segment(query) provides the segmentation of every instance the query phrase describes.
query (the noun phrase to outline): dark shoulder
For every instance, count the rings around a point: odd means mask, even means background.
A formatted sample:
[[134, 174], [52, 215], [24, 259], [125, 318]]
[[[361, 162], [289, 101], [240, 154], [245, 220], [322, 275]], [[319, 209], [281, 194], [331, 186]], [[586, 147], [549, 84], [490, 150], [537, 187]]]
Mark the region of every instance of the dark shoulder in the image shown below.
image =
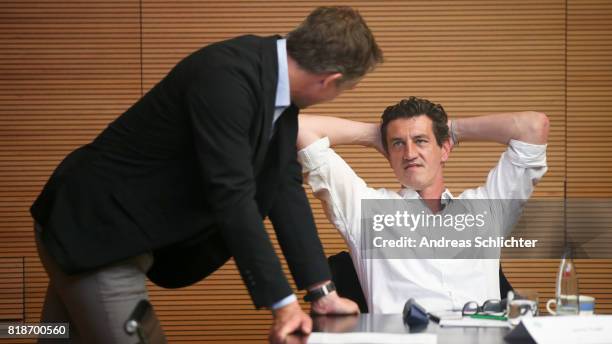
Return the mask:
[[[198, 91], [202, 88], [219, 88], [223, 86], [234, 87], [238, 84], [250, 93], [256, 92], [260, 87], [263, 70], [272, 70], [270, 59], [271, 54], [275, 54], [276, 41], [278, 36], [263, 37], [252, 35], [244, 35], [210, 44], [192, 53], [177, 63], [160, 83], [160, 87], [178, 98], [194, 89]], [[259, 95], [253, 94], [256, 98]]]
[[191, 55], [195, 60], [204, 60], [208, 62], [224, 64], [235, 62], [244, 63], [250, 62], [255, 63], [260, 62], [262, 51], [270, 48], [272, 42], [276, 40], [274, 37], [263, 37], [252, 35], [244, 35], [211, 44], [200, 49]]
[[245, 74], [249, 76], [254, 76], [260, 72], [264, 51], [270, 50], [271, 43], [275, 45], [276, 37], [261, 37], [253, 35], [245, 35], [210, 44], [192, 53], [177, 64], [174, 69], [175, 73], [182, 75], [188, 78], [195, 78], [199, 79], [208, 75], [225, 71], [234, 74]]

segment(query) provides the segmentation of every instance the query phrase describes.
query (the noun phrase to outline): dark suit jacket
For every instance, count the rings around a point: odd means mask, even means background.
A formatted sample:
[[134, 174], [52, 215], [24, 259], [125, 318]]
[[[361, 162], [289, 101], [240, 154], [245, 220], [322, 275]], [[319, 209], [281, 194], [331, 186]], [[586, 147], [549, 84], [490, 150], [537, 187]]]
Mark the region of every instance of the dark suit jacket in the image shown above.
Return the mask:
[[178, 63], [169, 74], [128, 110], [108, 126], [93, 142], [74, 151], [60, 164], [31, 208], [32, 215], [43, 227], [43, 244], [67, 273], [81, 272], [149, 251], [155, 253], [155, 263], [148, 277], [164, 287], [179, 287], [196, 282], [215, 270], [233, 255], [256, 306], [267, 306], [292, 293], [261, 221], [266, 216], [270, 217], [298, 288], [328, 279], [330, 275], [302, 183], [300, 166], [296, 160], [297, 108], [293, 105], [277, 120], [275, 133], [270, 141], [278, 72], [276, 45], [277, 37], [243, 36], [202, 48]]

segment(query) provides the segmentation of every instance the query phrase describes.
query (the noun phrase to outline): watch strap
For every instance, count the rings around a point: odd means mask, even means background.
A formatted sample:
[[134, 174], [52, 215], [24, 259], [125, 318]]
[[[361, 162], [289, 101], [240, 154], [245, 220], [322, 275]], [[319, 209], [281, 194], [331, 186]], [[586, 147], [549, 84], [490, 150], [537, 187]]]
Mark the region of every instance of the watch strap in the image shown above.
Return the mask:
[[308, 291], [304, 298], [305, 301], [310, 302], [314, 302], [336, 290], [335, 284], [331, 281], [321, 286], [314, 289]]

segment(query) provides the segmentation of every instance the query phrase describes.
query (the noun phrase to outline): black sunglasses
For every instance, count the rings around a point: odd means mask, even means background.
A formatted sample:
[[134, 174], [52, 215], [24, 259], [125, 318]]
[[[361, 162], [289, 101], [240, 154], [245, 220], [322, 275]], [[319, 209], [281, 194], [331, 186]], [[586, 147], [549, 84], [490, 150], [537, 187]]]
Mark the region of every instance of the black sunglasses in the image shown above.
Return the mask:
[[485, 301], [481, 306], [475, 301], [470, 301], [465, 304], [462, 310], [462, 315], [464, 316], [469, 315], [473, 315], [481, 313], [487, 314], [496, 313], [501, 313], [506, 311], [506, 300], [489, 299]]

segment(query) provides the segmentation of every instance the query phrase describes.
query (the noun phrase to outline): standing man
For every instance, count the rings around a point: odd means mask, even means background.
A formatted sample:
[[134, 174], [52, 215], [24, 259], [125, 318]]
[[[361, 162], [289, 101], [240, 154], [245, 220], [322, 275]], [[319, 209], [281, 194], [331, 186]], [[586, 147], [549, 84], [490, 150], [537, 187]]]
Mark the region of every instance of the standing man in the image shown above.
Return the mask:
[[297, 116], [299, 109], [331, 100], [344, 91], [353, 88], [362, 77], [382, 61], [382, 54], [371, 32], [357, 11], [347, 7], [323, 7], [315, 10], [284, 39], [278, 36], [266, 37], [242, 36], [202, 48], [178, 63], [163, 80], [111, 124], [92, 142], [70, 153], [55, 171], [32, 207], [39, 253], [50, 279], [41, 322], [70, 322], [73, 342], [94, 343], [127, 343], [130, 339], [123, 333], [123, 324], [139, 300], [147, 297], [145, 274], [159, 286], [174, 288], [190, 285], [208, 276], [233, 256], [255, 306], [271, 308], [275, 320], [269, 336], [272, 341], [281, 341], [292, 331], [311, 332], [311, 320], [301, 309], [285, 277], [263, 225], [263, 218], [269, 215], [298, 288], [308, 289], [313, 311], [320, 313], [350, 313], [358, 311], [355, 304], [332, 293], [321, 297], [330, 287], [330, 275], [302, 183], [300, 166], [296, 159]]

